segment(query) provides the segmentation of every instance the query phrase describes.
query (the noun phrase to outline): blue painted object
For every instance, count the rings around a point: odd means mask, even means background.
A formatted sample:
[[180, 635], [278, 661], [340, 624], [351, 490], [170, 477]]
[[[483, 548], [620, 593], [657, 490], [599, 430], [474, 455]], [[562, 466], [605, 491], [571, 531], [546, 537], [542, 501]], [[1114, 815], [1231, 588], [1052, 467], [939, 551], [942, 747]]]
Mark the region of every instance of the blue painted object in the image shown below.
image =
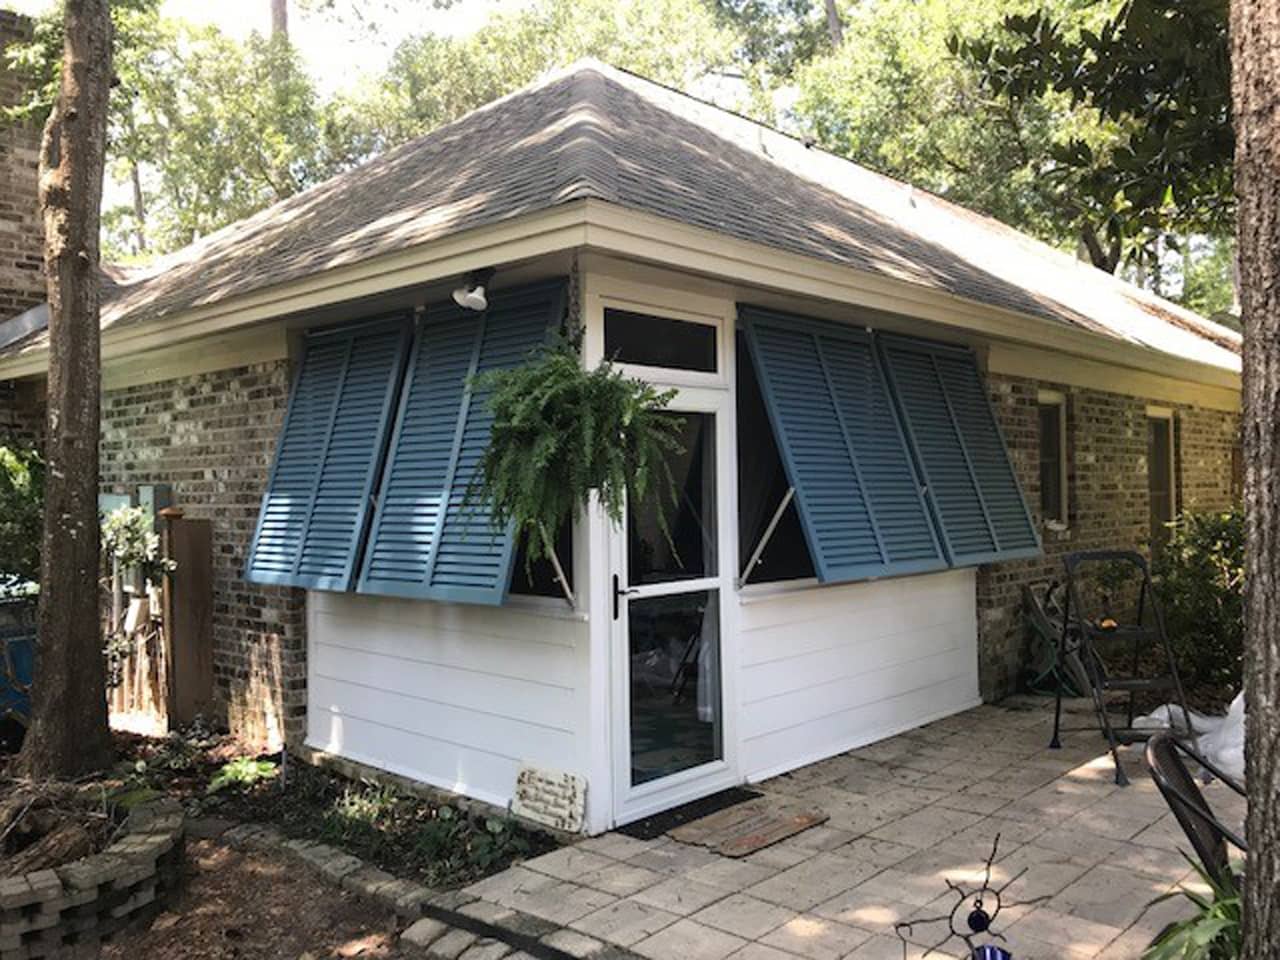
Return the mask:
[[965, 347], [891, 335], [877, 335], [878, 346], [912, 446], [943, 541], [953, 565], [960, 566], [1036, 556], [1041, 552], [1039, 535], [1025, 503], [973, 352]]
[[28, 725], [30, 717], [30, 694], [33, 672], [35, 645], [35, 626], [0, 627], [0, 720], [13, 718], [24, 727]]
[[1013, 960], [1011, 953], [996, 945], [983, 945], [975, 948], [972, 954], [972, 960]]
[[331, 590], [350, 590], [369, 518], [372, 497], [380, 472], [411, 334], [411, 319], [406, 315], [383, 320], [349, 324], [308, 333], [246, 567], [246, 581]]
[[869, 332], [846, 326], [743, 305], [738, 310], [771, 422], [819, 580], [833, 582], [942, 569], [947, 565]]
[[466, 496], [489, 440], [494, 418], [484, 395], [472, 389], [473, 375], [521, 365], [563, 318], [565, 290], [563, 280], [517, 288], [492, 295], [486, 312], [476, 313], [449, 304], [428, 308], [415, 336], [376, 513], [372, 524], [357, 590], [363, 593], [492, 605], [505, 602], [514, 554], [514, 530], [494, 527], [488, 506]]

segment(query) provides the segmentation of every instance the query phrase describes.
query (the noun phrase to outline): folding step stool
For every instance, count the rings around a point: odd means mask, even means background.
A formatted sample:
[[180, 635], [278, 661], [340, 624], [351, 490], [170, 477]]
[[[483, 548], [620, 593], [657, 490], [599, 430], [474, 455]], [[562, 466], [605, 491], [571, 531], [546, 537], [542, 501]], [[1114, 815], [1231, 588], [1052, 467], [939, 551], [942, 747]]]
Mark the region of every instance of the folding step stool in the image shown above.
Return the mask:
[[[1107, 738], [1115, 767], [1115, 782], [1122, 787], [1129, 784], [1118, 755], [1118, 745], [1144, 741], [1157, 731], [1134, 728], [1137, 694], [1162, 691], [1172, 693], [1183, 713], [1187, 734], [1194, 731], [1161, 611], [1155, 595], [1146, 558], [1134, 551], [1078, 551], [1064, 557], [1067, 581], [1067, 606], [1059, 641], [1059, 662], [1076, 656], [1083, 665], [1101, 733]], [[1112, 618], [1112, 611], [1094, 609], [1081, 592], [1079, 580], [1086, 567], [1096, 564], [1130, 565], [1142, 575], [1134, 623], [1121, 623]], [[1119, 675], [1107, 663], [1098, 650], [1100, 643], [1110, 647], [1123, 647], [1127, 642], [1130, 653], [1129, 674]], [[1114, 728], [1107, 711], [1106, 697], [1109, 692], [1128, 692], [1127, 726]], [[1142, 653], [1157, 646], [1163, 652], [1168, 672], [1152, 676], [1140, 676]], [[1050, 748], [1060, 748], [1062, 693], [1060, 686], [1056, 696], [1054, 729]]]

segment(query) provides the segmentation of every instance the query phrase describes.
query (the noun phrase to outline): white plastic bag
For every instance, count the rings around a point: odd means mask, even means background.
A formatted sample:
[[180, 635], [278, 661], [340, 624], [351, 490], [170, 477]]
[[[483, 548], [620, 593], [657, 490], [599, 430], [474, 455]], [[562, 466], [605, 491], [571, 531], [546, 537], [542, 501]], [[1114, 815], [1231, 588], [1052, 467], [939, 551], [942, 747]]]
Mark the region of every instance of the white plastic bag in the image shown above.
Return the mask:
[[[1190, 710], [1190, 718], [1196, 735], [1194, 746], [1197, 752], [1232, 778], [1244, 782], [1244, 696], [1242, 692], [1233, 699], [1226, 716], [1209, 716]], [[1185, 721], [1182, 708], [1174, 704], [1165, 704], [1134, 722], [1134, 728], [1157, 730], [1169, 729], [1179, 733], [1185, 733]]]

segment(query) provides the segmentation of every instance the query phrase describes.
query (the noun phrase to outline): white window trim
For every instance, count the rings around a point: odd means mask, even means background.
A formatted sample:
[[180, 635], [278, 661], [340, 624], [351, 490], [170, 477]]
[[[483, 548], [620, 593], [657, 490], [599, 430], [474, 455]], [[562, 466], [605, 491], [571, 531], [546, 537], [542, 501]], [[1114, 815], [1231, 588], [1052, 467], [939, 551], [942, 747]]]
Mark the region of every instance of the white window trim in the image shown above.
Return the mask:
[[1059, 427], [1059, 447], [1058, 451], [1060, 482], [1059, 518], [1042, 517], [1042, 522], [1045, 528], [1054, 532], [1065, 532], [1070, 529], [1069, 514], [1070, 499], [1068, 455], [1069, 451], [1066, 396], [1062, 392], [1042, 389], [1038, 394], [1038, 406], [1056, 406], [1058, 411]]

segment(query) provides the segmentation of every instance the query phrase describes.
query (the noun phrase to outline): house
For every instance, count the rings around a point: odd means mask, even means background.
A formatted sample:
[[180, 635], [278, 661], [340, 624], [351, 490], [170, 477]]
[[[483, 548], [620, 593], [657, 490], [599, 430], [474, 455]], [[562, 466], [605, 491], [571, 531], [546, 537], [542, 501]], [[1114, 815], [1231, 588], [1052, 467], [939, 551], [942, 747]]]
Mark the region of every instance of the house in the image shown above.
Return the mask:
[[[1181, 507], [1223, 507], [1237, 494], [1239, 335], [1000, 225], [736, 115], [596, 62], [583, 62], [107, 285], [104, 307], [103, 485], [113, 493], [164, 482], [190, 514], [213, 518], [215, 533], [215, 674], [220, 710], [239, 733], [329, 755], [506, 806], [522, 766], [577, 775], [586, 785], [586, 830], [593, 833], [742, 781], [759, 780], [1015, 690], [1025, 653], [1019, 585], [1055, 573], [1066, 550], [1145, 543]], [[556, 560], [527, 574], [510, 541], [464, 493], [490, 426], [486, 404], [468, 388], [471, 372], [519, 362], [561, 323], [581, 324], [586, 364], [610, 358], [628, 373], [675, 390], [685, 449], [672, 463], [682, 497], [667, 540], [642, 506], [617, 528], [596, 508], [557, 536]], [[32, 319], [0, 352], [0, 430], [38, 436], [45, 337]], [[487, 310], [460, 307], [450, 295], [480, 272]]]

